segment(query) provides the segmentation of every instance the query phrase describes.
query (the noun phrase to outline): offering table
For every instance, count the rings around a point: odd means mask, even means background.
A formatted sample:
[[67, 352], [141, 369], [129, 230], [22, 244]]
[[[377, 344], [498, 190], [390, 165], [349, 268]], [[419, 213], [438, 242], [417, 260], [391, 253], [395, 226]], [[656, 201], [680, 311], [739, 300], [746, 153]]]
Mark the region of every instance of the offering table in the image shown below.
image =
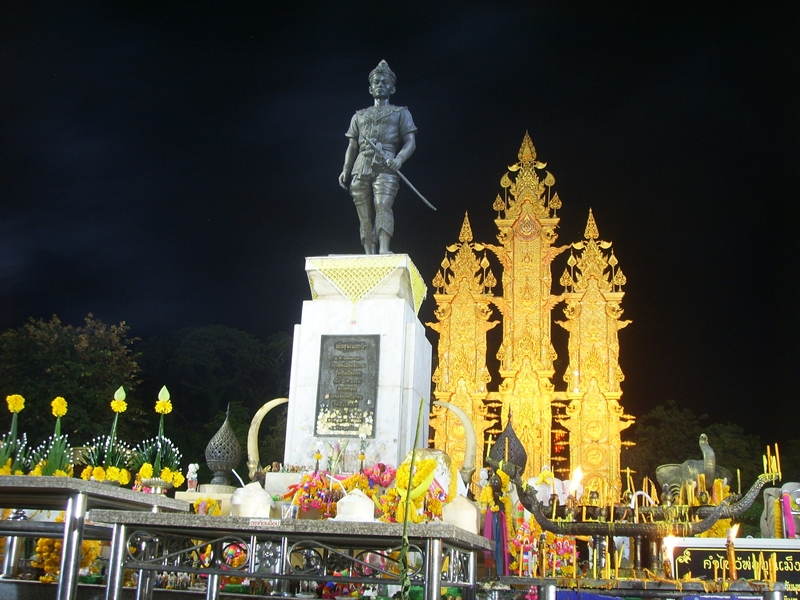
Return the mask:
[[[224, 575], [272, 580], [278, 582], [314, 582], [361, 583], [369, 585], [401, 585], [398, 555], [401, 546], [403, 525], [396, 523], [293, 519], [282, 520], [261, 518], [154, 514], [109, 510], [92, 510], [88, 516], [93, 522], [115, 525], [106, 600], [116, 600], [120, 596], [123, 569], [138, 569], [140, 598], [152, 595], [152, 578], [157, 571], [207, 576], [207, 600], [215, 600], [219, 593], [219, 578]], [[474, 600], [477, 574], [477, 552], [494, 548], [494, 542], [444, 522], [408, 525], [410, 565], [408, 571], [412, 584], [424, 586], [426, 600], [440, 600], [443, 581], [449, 587], [461, 587], [465, 600]], [[226, 559], [238, 556], [235, 562]]]
[[[106, 484], [65, 477], [0, 476], [0, 506], [7, 508], [21, 508], [66, 511], [63, 525], [62, 554], [57, 595], [58, 600], [74, 600], [79, 569], [81, 548], [84, 535], [86, 513], [89, 508], [106, 508], [139, 511], [175, 511], [188, 512], [190, 503], [172, 499], [160, 494], [148, 494]], [[0, 532], [12, 535], [38, 535], [41, 531], [41, 523], [22, 521], [17, 521], [12, 528], [4, 530], [0, 524]]]

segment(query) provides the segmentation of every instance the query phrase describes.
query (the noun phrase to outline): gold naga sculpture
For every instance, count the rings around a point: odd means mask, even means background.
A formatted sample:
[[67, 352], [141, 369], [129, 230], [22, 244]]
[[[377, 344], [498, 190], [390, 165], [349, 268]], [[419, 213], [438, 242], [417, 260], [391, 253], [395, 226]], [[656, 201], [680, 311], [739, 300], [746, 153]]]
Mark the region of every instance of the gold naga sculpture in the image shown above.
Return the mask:
[[[539, 159], [527, 131], [515, 162], [499, 182], [503, 191], [493, 202], [498, 245], [474, 241], [469, 216], [465, 215], [457, 242], [447, 247], [441, 266], [433, 280], [436, 322], [426, 324], [439, 334], [436, 368], [433, 375], [435, 399], [456, 405], [470, 416], [478, 438], [478, 451], [484, 456], [490, 433], [513, 414], [514, 427], [529, 456], [525, 478], [536, 475], [553, 460], [554, 405], [566, 407], [559, 419], [569, 435], [571, 469], [582, 465], [588, 487], [609, 481], [619, 487], [620, 432], [634, 422], [619, 406], [623, 376], [618, 362], [619, 350], [617, 332], [630, 321], [620, 321], [623, 277], [609, 243], [600, 240], [591, 210], [583, 242], [556, 246], [561, 200], [553, 189], [555, 177]], [[430, 419], [433, 445], [461, 462], [465, 449], [464, 429], [453, 414], [434, 406]], [[569, 332], [569, 366], [564, 376], [567, 388], [557, 392], [553, 382], [557, 354], [551, 339], [553, 308], [566, 301], [564, 328]], [[552, 261], [570, 249], [565, 275], [561, 277], [562, 294], [552, 293]], [[492, 374], [487, 363], [489, 332], [500, 324], [502, 332], [496, 357], [500, 367]]]

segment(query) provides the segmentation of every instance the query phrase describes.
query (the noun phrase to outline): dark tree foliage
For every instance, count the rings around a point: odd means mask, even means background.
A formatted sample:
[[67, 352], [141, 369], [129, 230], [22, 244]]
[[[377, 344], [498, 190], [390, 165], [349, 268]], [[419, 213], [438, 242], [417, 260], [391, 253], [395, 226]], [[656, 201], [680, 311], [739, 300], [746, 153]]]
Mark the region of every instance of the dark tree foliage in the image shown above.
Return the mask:
[[[715, 453], [717, 464], [730, 470], [736, 476], [737, 469], [741, 470], [742, 487], [749, 487], [761, 472], [761, 456], [764, 451], [758, 436], [746, 433], [740, 426], [730, 423], [723, 424], [719, 423], [704, 424], [708, 419], [707, 415], [696, 415], [688, 408], [678, 408], [674, 401], [669, 401], [666, 406], [658, 406], [646, 414], [639, 416], [631, 429], [630, 439], [636, 444], [622, 453], [622, 468], [629, 467], [637, 473], [637, 481], [648, 475], [655, 482], [655, 471], [658, 466], [664, 464], [681, 463], [688, 459], [702, 459], [702, 454], [699, 445], [699, 436], [705, 432]], [[737, 488], [737, 482], [733, 480], [731, 488], [734, 492]]]
[[[95, 436], [108, 433], [114, 414], [109, 407], [114, 393], [122, 384], [128, 394], [128, 410], [119, 420], [119, 436], [127, 440], [137, 440], [146, 420], [134, 393], [139, 381], [137, 355], [130, 350], [135, 339], [127, 337], [129, 328], [123, 321], [118, 325], [107, 325], [89, 314], [82, 328], [64, 324], [55, 315], [48, 321], [32, 319], [21, 327], [5, 331], [0, 337], [0, 397], [19, 393], [26, 399], [26, 406], [19, 416], [19, 431], [27, 433], [30, 442], [34, 445], [51, 434], [54, 426], [49, 403], [57, 396], [63, 396], [68, 401], [68, 411], [62, 422], [63, 430], [69, 433], [72, 445], [85, 443]], [[0, 410], [2, 421], [10, 421], [10, 414]]]
[[[139, 345], [144, 383], [142, 392], [154, 400], [162, 384], [167, 386], [171, 393], [174, 408], [170, 436], [183, 451], [185, 463], [197, 462], [204, 466], [204, 453], [207, 443], [223, 423], [227, 406], [231, 405], [230, 422], [245, 452], [247, 433], [251, 417], [264, 403], [277, 397], [287, 397], [291, 351], [291, 337], [283, 332], [271, 335], [264, 343], [248, 333], [220, 325], [183, 329], [167, 337], [151, 338]], [[263, 424], [262, 438], [279, 417], [279, 411], [272, 411]], [[237, 470], [245, 478], [244, 461]], [[201, 481], [207, 472], [201, 472]]]

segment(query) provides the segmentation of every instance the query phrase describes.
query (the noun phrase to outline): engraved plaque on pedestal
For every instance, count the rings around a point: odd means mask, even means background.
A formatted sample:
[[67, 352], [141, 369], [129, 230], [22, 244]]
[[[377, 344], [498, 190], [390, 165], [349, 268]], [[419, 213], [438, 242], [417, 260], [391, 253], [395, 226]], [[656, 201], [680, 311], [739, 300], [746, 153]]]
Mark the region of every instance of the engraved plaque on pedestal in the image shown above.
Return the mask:
[[363, 435], [368, 438], [375, 438], [375, 412], [378, 387], [380, 335], [321, 335], [320, 363], [318, 380], [315, 429], [315, 436], [356, 437]]

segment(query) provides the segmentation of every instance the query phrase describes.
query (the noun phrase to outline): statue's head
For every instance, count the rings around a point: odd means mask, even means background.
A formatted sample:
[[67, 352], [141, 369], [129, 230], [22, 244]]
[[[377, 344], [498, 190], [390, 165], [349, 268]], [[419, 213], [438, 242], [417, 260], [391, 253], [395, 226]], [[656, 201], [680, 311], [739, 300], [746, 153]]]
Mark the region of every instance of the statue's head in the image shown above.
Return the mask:
[[370, 84], [369, 89], [371, 95], [376, 98], [387, 98], [395, 92], [396, 77], [394, 73], [389, 67], [385, 60], [382, 60], [375, 69], [370, 72], [369, 79]]

